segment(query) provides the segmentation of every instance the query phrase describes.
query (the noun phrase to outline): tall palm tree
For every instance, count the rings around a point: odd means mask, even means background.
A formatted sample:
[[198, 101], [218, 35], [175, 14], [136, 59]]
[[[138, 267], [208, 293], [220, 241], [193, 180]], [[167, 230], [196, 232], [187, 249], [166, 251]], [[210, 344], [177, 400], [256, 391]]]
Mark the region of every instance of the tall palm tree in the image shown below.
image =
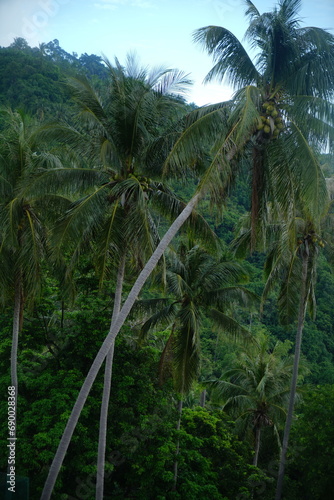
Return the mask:
[[291, 381], [288, 410], [285, 425], [276, 492], [276, 500], [280, 500], [282, 494], [286, 456], [293, 417], [294, 406], [296, 398], [296, 388], [299, 369], [303, 329], [308, 305], [311, 317], [315, 317], [315, 290], [317, 259], [319, 248], [325, 245], [319, 234], [320, 227], [316, 225], [311, 219], [296, 218], [294, 231], [297, 237], [294, 249], [289, 251], [285, 236], [283, 231], [283, 241], [277, 241], [269, 255], [267, 269], [268, 277], [264, 297], [271, 288], [274, 280], [281, 283], [278, 299], [278, 304], [282, 322], [288, 324], [297, 320], [293, 371]]
[[253, 465], [257, 466], [261, 442], [261, 433], [264, 428], [270, 426], [278, 438], [278, 429], [284, 422], [289, 395], [290, 380], [293, 367], [293, 356], [289, 355], [290, 343], [282, 343], [278, 342], [271, 348], [269, 337], [262, 335], [257, 338], [257, 342], [242, 348], [233, 363], [232, 367], [225, 371], [218, 380], [210, 384], [212, 388], [211, 400], [223, 402], [223, 410], [236, 419], [240, 433], [244, 434], [249, 430], [253, 431], [254, 451]]
[[[311, 317], [315, 316], [316, 303], [315, 296], [316, 268], [319, 248], [326, 246], [320, 234], [321, 230], [321, 220], [313, 219], [310, 212], [303, 218], [298, 216], [288, 224], [276, 219], [272, 219], [273, 215], [269, 206], [267, 220], [271, 222], [265, 229], [265, 233], [260, 234], [258, 243], [262, 242], [262, 248], [268, 252], [265, 264], [265, 271], [266, 283], [263, 293], [263, 302], [272, 289], [279, 287], [278, 304], [281, 322], [285, 324], [292, 324], [297, 321], [293, 369], [291, 378], [289, 400], [283, 439], [276, 495], [277, 500], [281, 499], [283, 484], [285, 463], [296, 395], [296, 390], [300, 359], [302, 338], [307, 306]], [[251, 248], [251, 234], [250, 225], [248, 221], [248, 228], [244, 227], [234, 243], [238, 255]], [[323, 202], [325, 207], [326, 201], [324, 197]]]
[[[38, 138], [38, 132], [39, 124], [22, 111], [15, 112], [9, 109], [2, 109], [0, 114], [2, 129], [0, 135], [0, 191], [1, 195], [0, 208], [0, 264], [1, 296], [2, 302], [13, 301], [13, 321], [11, 359], [11, 385], [15, 387], [17, 399], [18, 387], [17, 360], [19, 337], [23, 324], [24, 308], [33, 302], [40, 290], [41, 278], [41, 265], [46, 256], [47, 248], [47, 232], [45, 226], [47, 211], [42, 199], [23, 196], [21, 188], [39, 168], [60, 163], [58, 158], [49, 153], [44, 153], [42, 145]], [[41, 217], [42, 209], [44, 216], [42, 221]]]
[[[168, 120], [168, 116], [181, 110], [181, 102], [172, 97], [171, 92], [182, 91], [188, 82], [184, 74], [160, 68], [150, 73], [138, 66], [136, 59], [129, 55], [126, 68], [122, 68], [116, 59], [115, 68], [107, 61], [110, 77], [108, 94], [105, 100], [101, 99], [87, 81], [71, 80], [74, 96], [81, 109], [81, 118], [85, 118], [93, 140], [88, 143], [91, 148], [87, 156], [92, 162], [99, 158], [103, 174], [110, 178], [106, 181], [101, 183], [100, 187], [76, 202], [69, 214], [64, 217], [63, 222], [59, 227], [62, 237], [66, 240], [69, 235], [72, 240], [72, 230], [77, 231], [80, 224], [84, 229], [84, 238], [80, 237], [79, 246], [89, 239], [95, 241], [97, 252], [97, 265], [102, 283], [111, 261], [118, 262], [118, 269], [114, 305], [111, 324], [112, 326], [121, 308], [122, 293], [127, 253], [131, 255], [138, 269], [156, 245], [159, 237], [150, 206], [160, 204], [162, 199], [169, 206], [178, 202], [169, 190], [159, 182], [146, 177], [145, 150], [154, 136], [161, 132], [163, 125], [163, 117]], [[107, 420], [114, 349], [113, 343], [106, 359], [103, 394], [100, 419], [97, 471], [96, 499], [103, 499], [105, 455], [107, 428]]]
[[[236, 283], [245, 281], [246, 275], [242, 267], [236, 262], [212, 256], [199, 246], [193, 246], [182, 243], [179, 247], [177, 252], [170, 252], [167, 259], [166, 288], [169, 298], [143, 301], [137, 305], [145, 311], [148, 307], [151, 311], [158, 309], [145, 322], [141, 329], [141, 339], [145, 338], [149, 331], [159, 326], [170, 326], [171, 333], [163, 352], [160, 363], [160, 373], [162, 377], [166, 366], [171, 362], [175, 389], [180, 395], [178, 408], [179, 414], [176, 430], [180, 430], [183, 402], [183, 398], [189, 391], [193, 382], [197, 379], [200, 367], [200, 334], [202, 321], [204, 316], [209, 317], [214, 325], [225, 333], [250, 339], [250, 333], [229, 315], [232, 305], [237, 303], [245, 305], [253, 302], [257, 299], [251, 292]], [[174, 464], [174, 489], [176, 489], [178, 470], [177, 457]], [[176, 458], [179, 452], [179, 441], [178, 439]]]
[[[191, 215], [199, 200], [206, 192], [211, 194], [213, 201], [220, 200], [226, 192], [226, 185], [233, 178], [236, 165], [233, 161], [240, 151], [253, 152], [252, 187], [253, 241], [255, 240], [257, 216], [268, 199], [279, 206], [288, 219], [289, 200], [297, 194], [301, 204], [312, 203], [312, 213], [321, 212], [318, 203], [325, 191], [325, 184], [316, 182], [323, 177], [314, 150], [327, 143], [333, 144], [333, 106], [329, 100], [333, 89], [334, 67], [334, 37], [324, 30], [313, 28], [299, 28], [297, 17], [300, 2], [296, 0], [282, 0], [274, 11], [261, 16], [253, 4], [247, 0], [248, 11], [251, 21], [247, 35], [259, 49], [259, 55], [254, 63], [236, 37], [226, 29], [213, 27], [202, 28], [196, 35], [196, 39], [204, 43], [217, 58], [215, 69], [208, 77], [228, 74], [237, 91], [231, 103], [213, 106], [194, 111], [185, 122], [184, 130], [173, 142], [169, 141], [170, 151], [165, 163], [165, 171], [188, 172], [200, 148], [203, 135], [209, 137], [213, 145], [211, 154], [205, 156], [205, 169], [194, 195], [174, 221], [139, 275], [118, 316], [96, 357], [78, 396], [49, 472], [43, 495], [44, 500], [49, 498], [81, 411], [93, 382], [104, 359], [143, 286], [174, 236]], [[316, 193], [313, 185], [320, 185]]]
[[[86, 161], [80, 168], [56, 169], [47, 172], [34, 182], [30, 189], [37, 193], [39, 182], [45, 191], [46, 178], [51, 189], [79, 191], [85, 196], [78, 197], [56, 226], [54, 238], [59, 248], [63, 247], [71, 250], [73, 264], [86, 246], [94, 257], [101, 284], [116, 266], [117, 280], [111, 326], [117, 317], [121, 304], [125, 268], [140, 269], [157, 244], [159, 237], [154, 215], [157, 210], [170, 217], [181, 211], [184, 206], [159, 179], [159, 173], [153, 173], [151, 160], [149, 173], [146, 158], [146, 150], [152, 139], [158, 136], [169, 123], [183, 112], [185, 104], [176, 94], [182, 92], [189, 82], [183, 73], [162, 68], [152, 71], [140, 68], [135, 57], [129, 55], [126, 67], [122, 67], [117, 60], [115, 68], [107, 61], [110, 76], [106, 95], [100, 96], [87, 79], [70, 79], [69, 84], [80, 111], [80, 126], [73, 128], [59, 124], [46, 128], [45, 133], [54, 139], [65, 137], [68, 144], [80, 145]], [[96, 499], [103, 499], [103, 486], [107, 417], [114, 347], [112, 343], [106, 362], [100, 424]], [[201, 217], [193, 215], [193, 220], [196, 229], [209, 241], [215, 239], [214, 235]]]
[[194, 37], [213, 57], [215, 64], [206, 77], [206, 82], [216, 78], [220, 80], [224, 79], [237, 89], [234, 98], [239, 135], [245, 133], [250, 137], [248, 143], [252, 157], [251, 190], [252, 241], [255, 245], [257, 225], [265, 222], [266, 204], [268, 200], [277, 206], [285, 218], [289, 217], [290, 202], [297, 194], [303, 206], [312, 204], [312, 214], [322, 212], [321, 199], [325, 190], [325, 182], [317, 183], [317, 192], [314, 186], [315, 179], [322, 176], [318, 159], [315, 153], [330, 140], [333, 145], [333, 105], [332, 101], [334, 84], [334, 37], [327, 31], [315, 27], [303, 28], [299, 26], [298, 13], [302, 0], [280, 0], [273, 11], [261, 14], [250, 0], [244, 0], [247, 7], [246, 14], [250, 22], [244, 38], [255, 52], [255, 59], [251, 58], [246, 49], [230, 31], [222, 27], [208, 26], [195, 31]]

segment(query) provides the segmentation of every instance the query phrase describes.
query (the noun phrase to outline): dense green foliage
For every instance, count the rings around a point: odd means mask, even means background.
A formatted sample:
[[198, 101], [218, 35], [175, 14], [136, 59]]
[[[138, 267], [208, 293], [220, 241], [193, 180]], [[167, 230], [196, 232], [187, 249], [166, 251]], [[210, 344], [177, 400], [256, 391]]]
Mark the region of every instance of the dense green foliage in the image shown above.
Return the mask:
[[[0, 48], [0, 104], [5, 106], [0, 119], [0, 207], [1, 213], [0, 244], [1, 271], [0, 350], [1, 387], [9, 386], [14, 294], [19, 280], [21, 301], [18, 364], [19, 393], [17, 421], [16, 474], [30, 478], [30, 499], [38, 499], [63, 430], [83, 381], [109, 329], [115, 294], [115, 272], [122, 250], [128, 257], [123, 284], [126, 293], [171, 219], [177, 215], [199, 185], [199, 179], [219, 145], [207, 152], [207, 137], [198, 141], [183, 183], [174, 179], [164, 185], [160, 182], [161, 166], [178, 134], [205, 118], [207, 111], [195, 110], [174, 94], [163, 100], [164, 88], [154, 87], [152, 75], [131, 73], [116, 62], [115, 66], [94, 55], [67, 54], [56, 40], [31, 49], [23, 39], [16, 39], [9, 48]], [[187, 236], [180, 237], [151, 279], [116, 342], [109, 412], [104, 499], [211, 500], [273, 499], [280, 440], [283, 434], [296, 324], [295, 318], [284, 323], [277, 307], [288, 279], [281, 267], [261, 312], [255, 297], [263, 294], [268, 247], [257, 245], [243, 263], [233, 258], [228, 246], [244, 226], [247, 212], [269, 200], [250, 198], [252, 167], [248, 149], [234, 160], [228, 194], [219, 211], [213, 208], [212, 197], [204, 196], [189, 224]], [[334, 486], [330, 466], [334, 459], [334, 376], [332, 219], [333, 200], [323, 225], [324, 238], [314, 242], [318, 258], [313, 290], [317, 305], [316, 315], [310, 307], [306, 315], [302, 348], [302, 365], [308, 368], [300, 379], [301, 403], [297, 406], [288, 459], [286, 499], [329, 499]], [[54, 498], [62, 500], [95, 499], [96, 463], [103, 376], [100, 372], [86, 403], [55, 487]], [[334, 173], [333, 155], [317, 155], [317, 160], [331, 183]], [[6, 474], [7, 454], [0, 451], [0, 471]], [[7, 408], [3, 397], [0, 406], [0, 419], [6, 422]], [[0, 450], [7, 450], [7, 426], [0, 439]], [[184, 398], [179, 431], [177, 401]], [[241, 93], [238, 110], [252, 102]], [[221, 195], [218, 184], [206, 192]], [[119, 90], [119, 102], [107, 100]], [[246, 336], [248, 343], [226, 336]], [[178, 474], [176, 488], [174, 472], [177, 455]], [[218, 107], [219, 118], [228, 112]], [[269, 226], [268, 215], [261, 221]], [[280, 147], [278, 138], [272, 149]], [[304, 205], [300, 196], [298, 210]]]
[[327, 500], [331, 497], [331, 491], [333, 490], [334, 482], [331, 466], [333, 462], [333, 443], [334, 437], [333, 433], [334, 425], [334, 389], [333, 385], [323, 385], [305, 390], [303, 403], [299, 409], [298, 416], [292, 435], [293, 445], [290, 455], [289, 476], [291, 479], [291, 489], [296, 491], [298, 487], [300, 497], [306, 500], [316, 498]]

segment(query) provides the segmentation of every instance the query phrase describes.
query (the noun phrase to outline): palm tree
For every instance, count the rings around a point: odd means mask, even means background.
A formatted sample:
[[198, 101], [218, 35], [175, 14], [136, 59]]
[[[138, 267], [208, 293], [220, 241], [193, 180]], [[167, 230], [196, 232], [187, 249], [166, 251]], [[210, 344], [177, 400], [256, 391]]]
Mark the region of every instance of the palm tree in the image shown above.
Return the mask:
[[200, 362], [200, 334], [203, 317], [209, 317], [214, 325], [220, 330], [232, 335], [247, 338], [251, 337], [250, 333], [229, 315], [232, 304], [248, 305], [256, 301], [256, 297], [248, 290], [239, 284], [248, 280], [243, 268], [238, 262], [229, 260], [225, 256], [217, 257], [210, 255], [202, 246], [185, 243], [180, 244], [177, 252], [171, 251], [167, 254], [166, 261], [167, 269], [163, 276], [157, 275], [156, 280], [164, 279], [168, 298], [142, 300], [137, 303], [135, 311], [151, 312], [150, 317], [144, 321], [140, 331], [140, 337], [143, 341], [149, 332], [158, 327], [170, 327], [171, 333], [165, 347], [161, 360], [160, 368], [162, 373], [167, 359], [173, 359], [173, 376], [176, 391], [182, 395], [188, 393], [199, 372]]
[[[17, 358], [19, 337], [23, 324], [24, 308], [33, 302], [40, 290], [41, 278], [41, 265], [46, 256], [47, 248], [46, 242], [47, 234], [45, 227], [47, 212], [45, 204], [42, 199], [36, 199], [22, 195], [22, 187], [39, 168], [59, 163], [58, 158], [49, 153], [44, 153], [38, 137], [38, 125], [32, 118], [20, 111], [15, 112], [9, 109], [1, 109], [2, 129], [0, 136], [0, 191], [1, 195], [0, 212], [0, 260], [1, 298], [3, 303], [10, 300], [14, 303], [11, 357], [11, 385], [15, 387], [17, 399], [18, 391]], [[41, 216], [42, 208], [44, 216], [43, 222]]]
[[[110, 84], [107, 100], [101, 100], [92, 87], [85, 81], [71, 80], [75, 98], [81, 109], [81, 117], [87, 118], [87, 125], [95, 140], [88, 143], [92, 149], [88, 155], [93, 161], [100, 157], [102, 172], [109, 177], [108, 181], [102, 182], [100, 188], [76, 202], [69, 214], [64, 217], [60, 230], [64, 240], [82, 224], [84, 228], [84, 237], [79, 239], [79, 246], [88, 239], [96, 242], [98, 271], [102, 282], [110, 264], [118, 261], [117, 283], [111, 324], [112, 326], [121, 308], [122, 293], [127, 253], [131, 254], [137, 268], [141, 268], [141, 263], [152, 252], [158, 241], [158, 234], [151, 211], [150, 206], [160, 203], [161, 198], [170, 205], [177, 202], [170, 191], [159, 182], [153, 180], [145, 175], [145, 150], [152, 139], [162, 128], [162, 112], [169, 106], [169, 113], [177, 113], [174, 108], [181, 108], [181, 103], [171, 96], [171, 91], [180, 91], [189, 83], [183, 74], [162, 69], [150, 73], [139, 67], [135, 58], [129, 55], [126, 68], [122, 68], [116, 60], [116, 68], [107, 62], [110, 76]], [[96, 499], [103, 499], [105, 455], [108, 411], [114, 349], [113, 343], [106, 359], [103, 396], [101, 409], [97, 469]]]
[[[189, 168], [203, 151], [200, 147], [203, 135], [213, 144], [211, 154], [201, 155], [205, 169], [194, 195], [174, 221], [143, 268], [97, 355], [78, 396], [49, 472], [43, 495], [44, 500], [49, 498], [81, 411], [93, 382], [106, 355], [137, 298], [140, 291], [174, 236], [191, 215], [199, 200], [204, 194], [209, 193], [214, 201], [221, 201], [222, 195], [226, 195], [226, 186], [234, 176], [236, 164], [232, 162], [241, 151], [250, 151], [254, 154], [252, 187], [253, 241], [255, 237], [256, 215], [261, 213], [267, 199], [280, 206], [285, 218], [289, 216], [290, 201], [297, 193], [301, 204], [313, 203], [312, 213], [321, 213], [318, 203], [325, 191], [325, 184], [317, 181], [323, 177], [313, 148], [333, 142], [333, 107], [329, 100], [333, 89], [334, 67], [334, 37], [324, 30], [313, 28], [299, 28], [296, 18], [300, 2], [296, 0], [286, 0], [279, 3], [279, 10], [261, 15], [250, 1], [247, 2], [251, 23], [247, 33], [261, 52], [255, 64], [235, 36], [223, 28], [204, 28], [197, 33], [196, 38], [204, 43], [217, 58], [216, 68], [209, 76], [229, 74], [232, 82], [238, 89], [232, 102], [196, 110], [185, 120], [183, 131], [173, 141], [169, 138], [170, 151], [165, 162], [165, 172], [175, 171], [184, 175], [189, 172]], [[269, 129], [262, 125], [262, 115]], [[158, 140], [154, 153], [162, 143]], [[316, 193], [314, 185], [320, 186]]]
[[[268, 259], [267, 271], [268, 275], [267, 283], [264, 292], [264, 298], [272, 286], [274, 280], [281, 283], [278, 299], [278, 304], [282, 322], [289, 325], [297, 319], [294, 360], [290, 391], [288, 410], [285, 425], [276, 492], [276, 500], [280, 500], [282, 494], [285, 464], [296, 396], [296, 390], [301, 351], [302, 337], [306, 314], [308, 305], [311, 317], [315, 317], [315, 286], [318, 249], [325, 245], [318, 233], [320, 229], [311, 219], [296, 218], [294, 230], [296, 235], [294, 250], [290, 251], [286, 242], [278, 241], [273, 247]], [[287, 238], [283, 233], [283, 240]]]
[[287, 354], [291, 347], [289, 342], [282, 343], [278, 342], [271, 348], [269, 336], [262, 335], [257, 337], [257, 342], [249, 345], [241, 350], [235, 359], [232, 367], [225, 371], [218, 380], [210, 384], [212, 388], [211, 396], [213, 401], [223, 401], [223, 410], [235, 418], [239, 428], [239, 433], [245, 434], [248, 429], [252, 431], [254, 446], [254, 452], [253, 465], [257, 467], [261, 442], [261, 433], [264, 427], [272, 427], [278, 439], [278, 426], [284, 422], [289, 395], [289, 388], [293, 364], [293, 356]]
[[[140, 269], [157, 244], [159, 237], [155, 221], [154, 209], [170, 216], [181, 211], [184, 206], [158, 178], [159, 172], [152, 178], [147, 176], [154, 174], [151, 163], [149, 173], [145, 156], [146, 150], [152, 139], [162, 132], [171, 119], [180, 115], [185, 107], [184, 102], [176, 96], [189, 82], [183, 73], [172, 70], [159, 69], [151, 72], [138, 66], [137, 59], [129, 55], [126, 68], [121, 67], [117, 59], [115, 68], [107, 61], [109, 72], [108, 92], [102, 98], [86, 79], [71, 79], [69, 83], [75, 100], [80, 110], [79, 118], [86, 126], [73, 128], [58, 124], [46, 129], [47, 136], [57, 139], [61, 136], [82, 146], [85, 139], [84, 150], [87, 166], [49, 171], [34, 182], [30, 189], [37, 193], [39, 183], [45, 188], [46, 178], [51, 190], [57, 189], [84, 192], [72, 205], [56, 226], [54, 236], [58, 249], [65, 248], [73, 254], [72, 265], [85, 247], [93, 255], [101, 284], [114, 268], [118, 268], [114, 305], [111, 326], [118, 315], [121, 304], [125, 268]], [[96, 498], [103, 498], [103, 486], [107, 417], [114, 347], [112, 343], [106, 362], [100, 424]], [[193, 220], [196, 229], [209, 241], [216, 238], [202, 218], [194, 215]]]
[[[200, 334], [202, 321], [204, 316], [209, 316], [215, 326], [225, 333], [250, 339], [250, 333], [228, 314], [233, 304], [239, 303], [245, 305], [257, 299], [250, 291], [235, 283], [245, 281], [246, 275], [239, 263], [220, 258], [213, 257], [198, 245], [193, 246], [182, 243], [179, 247], [177, 252], [170, 252], [167, 259], [166, 284], [166, 290], [170, 298], [141, 301], [138, 305], [144, 312], [148, 308], [154, 313], [144, 323], [141, 329], [141, 339], [145, 338], [149, 331], [161, 325], [170, 326], [171, 332], [161, 357], [160, 366], [160, 375], [162, 379], [165, 368], [171, 362], [175, 389], [180, 394], [180, 398], [178, 407], [179, 417], [176, 430], [180, 430], [183, 402], [183, 398], [189, 391], [193, 382], [197, 379], [200, 367]], [[176, 458], [174, 465], [174, 489], [176, 488], [178, 463]], [[179, 442], [178, 440], [176, 457], [179, 451]]]
[[271, 12], [260, 14], [251, 0], [244, 0], [247, 7], [246, 14], [250, 21], [245, 37], [256, 54], [253, 61], [240, 41], [224, 27], [208, 26], [195, 31], [194, 37], [213, 57], [215, 64], [206, 77], [206, 82], [213, 79], [226, 80], [237, 90], [234, 99], [239, 134], [248, 134], [252, 168], [251, 192], [252, 244], [255, 245], [258, 223], [265, 223], [266, 203], [270, 200], [285, 218], [289, 218], [290, 201], [298, 197], [303, 207], [312, 204], [312, 214], [318, 214], [322, 211], [321, 200], [325, 190], [325, 182], [317, 183], [317, 192], [313, 181], [323, 177], [316, 153], [321, 146], [327, 146], [327, 141], [333, 142], [333, 106], [332, 102], [334, 83], [334, 36], [319, 28], [300, 28], [297, 15], [301, 5], [301, 0], [279, 0], [276, 8]]
[[[301, 351], [302, 336], [307, 306], [311, 317], [315, 317], [316, 302], [315, 297], [316, 267], [319, 248], [326, 246], [320, 234], [321, 230], [321, 220], [313, 219], [310, 212], [304, 218], [296, 216], [289, 224], [284, 223], [281, 218], [277, 221], [271, 212], [269, 206], [267, 218], [271, 223], [266, 226], [265, 233], [259, 234], [259, 240], [262, 244], [262, 249], [269, 251], [265, 263], [265, 271], [266, 283], [263, 293], [263, 302], [267, 297], [270, 291], [279, 284], [278, 305], [281, 322], [285, 324], [293, 324], [297, 319], [294, 360], [286, 421], [284, 433], [276, 495], [277, 500], [281, 498], [283, 484], [285, 463], [296, 395], [296, 390]], [[251, 235], [250, 224], [248, 220], [248, 227], [241, 228], [241, 233], [234, 243], [238, 257], [251, 247]], [[324, 206], [327, 200], [323, 199]]]

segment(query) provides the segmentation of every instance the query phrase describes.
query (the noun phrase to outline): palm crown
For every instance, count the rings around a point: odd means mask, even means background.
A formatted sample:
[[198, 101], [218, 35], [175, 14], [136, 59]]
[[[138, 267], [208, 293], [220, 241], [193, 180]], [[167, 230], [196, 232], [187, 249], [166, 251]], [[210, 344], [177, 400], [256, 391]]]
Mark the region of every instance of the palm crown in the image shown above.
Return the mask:
[[169, 298], [144, 301], [139, 304], [145, 311], [145, 306], [155, 313], [146, 320], [141, 329], [142, 338], [148, 331], [160, 325], [171, 326], [171, 333], [161, 359], [161, 371], [165, 366], [167, 361], [172, 360], [174, 380], [177, 391], [183, 394], [189, 391], [192, 383], [199, 374], [200, 362], [200, 333], [205, 310], [215, 326], [222, 332], [237, 336], [250, 338], [250, 334], [247, 329], [238, 323], [231, 315], [231, 307], [237, 303], [248, 304], [252, 303], [256, 298], [253, 294], [239, 284], [247, 278], [241, 265], [237, 262], [230, 261], [223, 258], [215, 258], [198, 246], [187, 248], [186, 244], [180, 244], [178, 255], [170, 252], [167, 261], [166, 284]]

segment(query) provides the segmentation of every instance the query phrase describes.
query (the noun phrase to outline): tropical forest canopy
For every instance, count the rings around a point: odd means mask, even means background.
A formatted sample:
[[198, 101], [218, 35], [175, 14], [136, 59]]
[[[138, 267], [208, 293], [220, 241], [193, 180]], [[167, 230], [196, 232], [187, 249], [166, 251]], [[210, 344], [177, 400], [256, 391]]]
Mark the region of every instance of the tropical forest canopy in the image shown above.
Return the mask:
[[[256, 61], [251, 60], [239, 41], [223, 27], [210, 26], [196, 30], [194, 41], [203, 45], [215, 64], [207, 78], [227, 79], [237, 91], [231, 101], [201, 108], [186, 102], [184, 90], [191, 84], [181, 69], [143, 68], [132, 54], [124, 61], [109, 61], [93, 54], [67, 54], [57, 39], [33, 48], [19, 37], [10, 46], [0, 48], [0, 281], [0, 357], [3, 394], [0, 408], [2, 421], [7, 422], [6, 387], [15, 387], [17, 392], [16, 495], [8, 496], [7, 425], [0, 439], [1, 498], [27, 498], [28, 482], [31, 499], [50, 498], [43, 487], [77, 395], [109, 331], [112, 336], [81, 414], [53, 489], [56, 499], [272, 499], [275, 495], [279, 461], [284, 474], [283, 499], [330, 499], [334, 484], [330, 465], [334, 459], [334, 335], [333, 214], [334, 164], [333, 153], [334, 37], [323, 30], [298, 27], [299, 0], [281, 0], [273, 12], [261, 15], [251, 1], [245, 1], [249, 27], [246, 36], [258, 49]], [[188, 215], [148, 277], [118, 335], [119, 313], [137, 278], [173, 221], [189, 208]], [[100, 402], [104, 401], [109, 422], [103, 424]], [[296, 394], [290, 392], [294, 373], [296, 377]], [[301, 341], [300, 360], [294, 347]], [[288, 432], [289, 411], [293, 417]]]

